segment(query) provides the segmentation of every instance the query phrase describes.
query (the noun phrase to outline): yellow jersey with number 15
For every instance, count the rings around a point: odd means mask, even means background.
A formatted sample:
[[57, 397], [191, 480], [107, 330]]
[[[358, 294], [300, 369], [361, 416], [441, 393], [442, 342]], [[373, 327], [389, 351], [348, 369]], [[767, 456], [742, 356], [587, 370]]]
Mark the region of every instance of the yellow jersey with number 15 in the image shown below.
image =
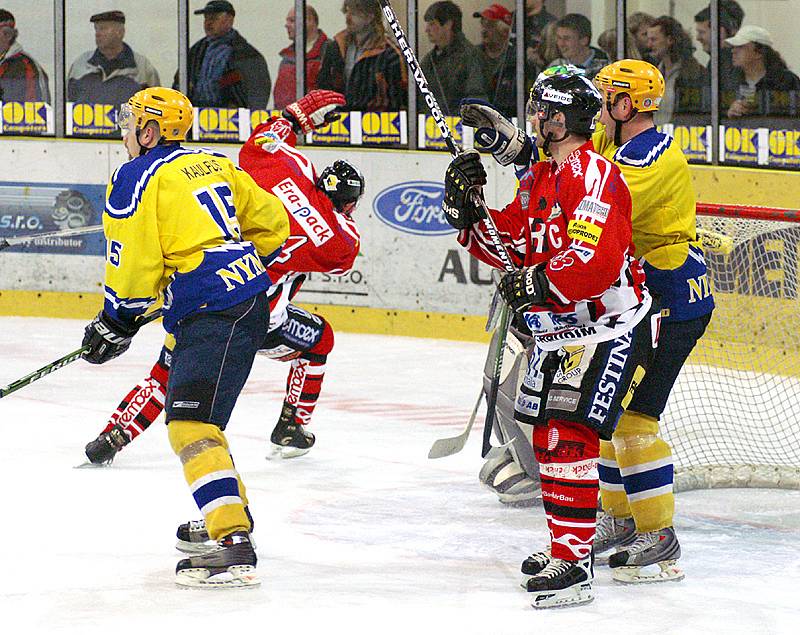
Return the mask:
[[105, 311], [115, 319], [129, 323], [141, 315], [163, 294], [164, 328], [171, 333], [179, 320], [195, 312], [222, 310], [244, 301], [269, 287], [271, 282], [259, 256], [268, 256], [280, 248], [288, 236], [289, 224], [285, 208], [277, 198], [261, 189], [248, 174], [238, 168], [224, 155], [205, 150], [191, 150], [177, 144], [158, 145], [144, 155], [128, 162], [115, 171], [108, 186], [103, 222], [107, 243], [105, 286]]

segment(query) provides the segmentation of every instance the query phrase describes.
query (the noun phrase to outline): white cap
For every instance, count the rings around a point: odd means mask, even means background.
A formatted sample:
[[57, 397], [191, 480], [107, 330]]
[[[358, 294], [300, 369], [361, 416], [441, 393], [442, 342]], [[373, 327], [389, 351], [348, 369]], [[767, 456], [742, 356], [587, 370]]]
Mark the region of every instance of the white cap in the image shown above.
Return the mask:
[[731, 46], [741, 46], [751, 42], [773, 47], [773, 38], [768, 31], [761, 27], [753, 25], [746, 25], [741, 27], [735, 35], [729, 38], [724, 41]]

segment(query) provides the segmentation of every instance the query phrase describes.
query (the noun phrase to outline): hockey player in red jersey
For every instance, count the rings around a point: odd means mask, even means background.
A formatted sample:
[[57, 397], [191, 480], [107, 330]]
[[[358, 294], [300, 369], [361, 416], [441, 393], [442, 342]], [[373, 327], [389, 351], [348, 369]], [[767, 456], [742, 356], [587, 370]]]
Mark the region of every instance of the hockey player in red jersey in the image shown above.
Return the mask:
[[[500, 295], [534, 335], [536, 344], [516, 403], [515, 418], [533, 426], [533, 443], [540, 469], [544, 507], [551, 539], [549, 548], [527, 559], [523, 570], [531, 576], [525, 584], [537, 609], [592, 601], [592, 549], [598, 493], [599, 439], [608, 439], [652, 356], [657, 322], [640, 264], [633, 256], [630, 195], [619, 168], [596, 152], [590, 140], [601, 105], [601, 95], [591, 82], [580, 75], [561, 73], [538, 80], [532, 89], [528, 109], [538, 147], [553, 160], [536, 163], [522, 176], [516, 198], [501, 211], [489, 210], [502, 241], [518, 270], [504, 275], [499, 284]], [[444, 209], [449, 222], [459, 230], [458, 241], [474, 256], [499, 269], [503, 265], [481, 222], [482, 213], [471, 197], [487, 182], [478, 152], [470, 151], [455, 158], [446, 171]]]
[[[271, 435], [272, 456], [288, 458], [307, 453], [314, 444], [314, 435], [304, 429], [314, 410], [324, 376], [327, 356], [333, 348], [334, 336], [331, 326], [322, 316], [310, 313], [291, 303], [309, 272], [322, 272], [340, 276], [350, 270], [359, 251], [360, 235], [351, 215], [363, 193], [364, 181], [360, 171], [345, 161], [337, 161], [318, 176], [310, 160], [296, 148], [297, 134], [309, 132], [335, 115], [334, 109], [345, 103], [339, 92], [316, 90], [288, 106], [281, 117], [274, 117], [258, 126], [239, 152], [240, 167], [250, 174], [260, 187], [278, 197], [289, 212], [290, 235], [277, 257], [266, 265], [273, 284], [269, 289], [270, 323], [260, 353], [274, 359], [290, 363], [285, 399], [279, 419]], [[146, 379], [129, 392], [112, 415], [102, 433], [85, 447], [87, 457], [92, 464], [108, 464], [121, 449], [145, 430], [163, 410], [171, 355], [171, 344], [169, 336], [157, 362]]]

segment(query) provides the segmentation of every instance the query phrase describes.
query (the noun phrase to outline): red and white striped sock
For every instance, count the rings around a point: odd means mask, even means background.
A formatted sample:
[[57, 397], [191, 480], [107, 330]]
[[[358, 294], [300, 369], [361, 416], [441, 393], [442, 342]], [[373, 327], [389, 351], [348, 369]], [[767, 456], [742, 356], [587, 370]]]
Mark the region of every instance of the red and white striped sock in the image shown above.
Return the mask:
[[120, 424], [132, 441], [151, 425], [164, 409], [169, 369], [159, 360], [152, 368], [150, 374], [144, 381], [133, 388], [120, 403], [115, 411], [111, 416], [103, 432], [108, 432], [115, 424]]
[[597, 501], [599, 487], [597, 466], [599, 454], [599, 439], [596, 431], [584, 425], [554, 419], [549, 421], [547, 427], [541, 426], [534, 427], [533, 442], [540, 469], [543, 503], [551, 536], [552, 557], [574, 561], [590, 556], [595, 532]]

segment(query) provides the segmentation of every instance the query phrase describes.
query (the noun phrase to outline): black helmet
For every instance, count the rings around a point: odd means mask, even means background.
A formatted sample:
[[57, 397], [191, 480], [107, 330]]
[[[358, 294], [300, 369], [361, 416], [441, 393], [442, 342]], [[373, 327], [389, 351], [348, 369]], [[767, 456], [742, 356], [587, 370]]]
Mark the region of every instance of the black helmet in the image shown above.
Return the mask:
[[331, 200], [338, 211], [344, 213], [350, 213], [364, 193], [365, 182], [362, 174], [356, 167], [344, 160], [337, 160], [331, 165], [325, 168], [319, 177], [316, 184]]
[[584, 75], [565, 72], [542, 77], [531, 88], [527, 111], [528, 116], [536, 116], [543, 122], [548, 121], [557, 111], [564, 114], [566, 131], [589, 138], [595, 130], [595, 124], [602, 107], [602, 98], [597, 88]]

